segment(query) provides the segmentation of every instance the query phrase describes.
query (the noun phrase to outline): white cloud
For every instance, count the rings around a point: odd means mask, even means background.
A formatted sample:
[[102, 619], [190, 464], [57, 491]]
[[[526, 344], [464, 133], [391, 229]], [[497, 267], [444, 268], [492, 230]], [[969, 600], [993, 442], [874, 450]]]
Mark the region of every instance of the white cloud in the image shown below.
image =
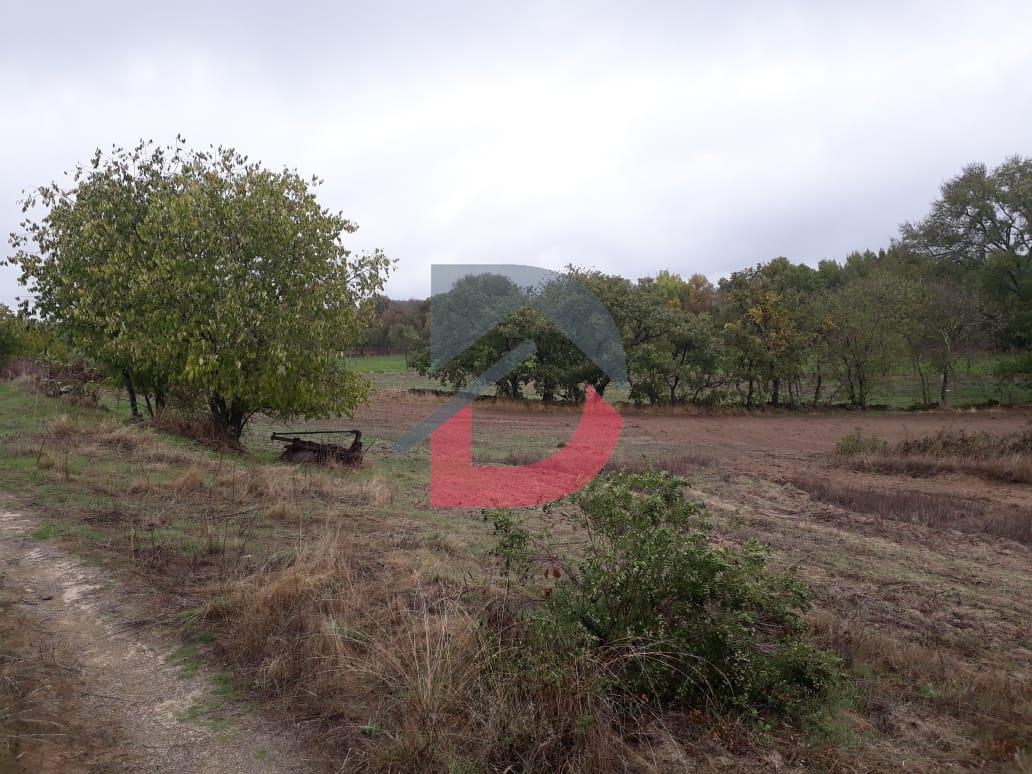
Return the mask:
[[[325, 178], [324, 202], [360, 223], [356, 248], [381, 247], [402, 262], [388, 289], [397, 297], [427, 293], [430, 261], [525, 262], [559, 268], [568, 261], [637, 276], [663, 268], [716, 275], [780, 254], [807, 261], [886, 244], [900, 221], [921, 216], [942, 181], [968, 162], [1028, 153], [1032, 95], [1026, 81], [1032, 57], [1025, 40], [1032, 13], [1026, 4], [885, 3], [839, 9], [830, 3], [800, 3], [711, 11], [670, 6], [582, 6], [390, 3], [376, 7], [327, 5], [178, 7], [175, 16], [161, 16], [143, 6], [111, 3], [50, 18], [29, 4], [3, 11], [14, 42], [0, 54], [7, 119], [0, 127], [0, 225], [6, 233], [16, 225], [19, 190], [53, 179], [101, 145], [184, 134], [196, 144], [225, 143], [272, 164], [288, 164]], [[0, 270], [0, 303], [17, 294], [10, 270]]]

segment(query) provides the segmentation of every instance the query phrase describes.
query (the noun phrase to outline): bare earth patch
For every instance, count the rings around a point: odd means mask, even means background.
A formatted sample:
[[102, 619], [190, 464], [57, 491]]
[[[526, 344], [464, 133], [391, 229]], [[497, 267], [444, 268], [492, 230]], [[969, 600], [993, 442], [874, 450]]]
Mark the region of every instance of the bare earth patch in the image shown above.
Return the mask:
[[[0, 556], [4, 588], [17, 592], [19, 613], [33, 629], [32, 637], [52, 642], [55, 660], [76, 677], [64, 682], [60, 717], [51, 724], [50, 733], [62, 735], [60, 745], [49, 745], [46, 736], [27, 737], [11, 771], [91, 771], [106, 770], [152, 772], [299, 772], [312, 770], [291, 732], [236, 707], [218, 722], [204, 722], [205, 710], [221, 702], [209, 678], [200, 670], [188, 675], [174, 660], [172, 647], [141, 635], [136, 626], [140, 613], [99, 571], [49, 544], [32, 541], [29, 535], [36, 523], [25, 515], [0, 510]], [[87, 727], [90, 735], [75, 736]], [[36, 686], [46, 696], [47, 686]]]

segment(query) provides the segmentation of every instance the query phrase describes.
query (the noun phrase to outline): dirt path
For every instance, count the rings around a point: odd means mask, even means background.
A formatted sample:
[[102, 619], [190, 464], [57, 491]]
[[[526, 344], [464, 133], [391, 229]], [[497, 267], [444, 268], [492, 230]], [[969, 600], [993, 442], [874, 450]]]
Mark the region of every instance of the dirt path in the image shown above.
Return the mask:
[[70, 717], [75, 734], [86, 728], [103, 732], [112, 748], [97, 752], [95, 742], [83, 738], [77, 748], [73, 732], [56, 749], [31, 752], [15, 771], [81, 771], [182, 772], [297, 772], [313, 770], [292, 734], [244, 710], [232, 711], [229, 720], [206, 724], [200, 709], [220, 703], [210, 679], [201, 671], [189, 676], [172, 658], [172, 648], [143, 636], [132, 624], [142, 617], [100, 570], [90, 566], [51, 545], [33, 540], [28, 536], [36, 523], [25, 515], [0, 509], [0, 570], [5, 588], [18, 594], [18, 615], [30, 622], [35, 640], [52, 639], [56, 661], [73, 668], [77, 678], [63, 688], [57, 715]]

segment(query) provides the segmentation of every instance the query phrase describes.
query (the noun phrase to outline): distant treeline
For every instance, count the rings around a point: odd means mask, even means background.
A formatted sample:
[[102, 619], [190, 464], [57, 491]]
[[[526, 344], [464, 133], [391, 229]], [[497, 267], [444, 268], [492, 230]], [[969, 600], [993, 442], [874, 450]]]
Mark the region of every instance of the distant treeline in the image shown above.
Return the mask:
[[394, 300], [381, 295], [372, 300], [371, 307], [371, 323], [367, 328], [360, 345], [354, 348], [351, 354], [359, 355], [406, 354], [414, 349], [419, 340], [428, 336], [429, 309], [430, 305], [429, 300]]
[[[948, 404], [957, 365], [967, 358], [988, 353], [1009, 353], [1000, 359], [996, 379], [1026, 388], [1032, 387], [1032, 159], [1012, 158], [993, 170], [974, 164], [946, 183], [926, 219], [904, 226], [888, 249], [852, 253], [840, 262], [825, 259], [814, 268], [780, 257], [731, 274], [715, 286], [699, 274], [686, 279], [666, 271], [636, 281], [570, 266], [566, 273], [590, 288], [608, 308], [622, 336], [633, 401], [650, 404], [714, 403], [818, 405], [841, 401], [865, 408], [877, 386], [890, 375], [908, 369], [919, 379], [923, 404]], [[515, 313], [453, 361], [431, 369], [429, 358], [428, 302], [379, 300], [366, 345], [379, 351], [404, 352], [410, 365], [454, 388], [466, 385], [522, 340], [533, 340], [537, 353], [496, 384], [499, 396], [518, 399], [532, 388], [543, 400], [582, 400], [587, 384], [604, 394], [610, 379], [564, 337], [546, 317], [530, 307]], [[470, 277], [458, 283], [442, 303], [477, 303], [491, 279]]]

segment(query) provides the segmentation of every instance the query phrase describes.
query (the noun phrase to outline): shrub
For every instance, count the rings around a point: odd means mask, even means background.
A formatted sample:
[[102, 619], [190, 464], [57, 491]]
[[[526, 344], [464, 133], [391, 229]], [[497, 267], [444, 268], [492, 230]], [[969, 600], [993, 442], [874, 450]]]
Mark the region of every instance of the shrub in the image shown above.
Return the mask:
[[978, 460], [1007, 457], [1032, 457], [1032, 431], [1024, 431], [1002, 435], [987, 433], [967, 433], [963, 431], [942, 429], [934, 434], [919, 438], [909, 438], [896, 444], [892, 449], [893, 453], [904, 456], [925, 455], [936, 457], [953, 457]]
[[[805, 629], [801, 615], [808, 607], [808, 591], [791, 572], [772, 572], [767, 567], [767, 550], [753, 542], [741, 548], [711, 546], [702, 506], [684, 498], [682, 481], [662, 471], [641, 474], [615, 473], [596, 480], [572, 498], [583, 516], [588, 537], [581, 556], [568, 572], [550, 571], [558, 579], [547, 603], [532, 616], [539, 646], [567, 659], [589, 652], [606, 665], [606, 677], [614, 691], [635, 701], [642, 697], [669, 706], [709, 704], [755, 714], [762, 710], [789, 712], [804, 709], [826, 692], [835, 673], [833, 658], [808, 646], [801, 640]], [[503, 536], [511, 548], [511, 525]]]
[[834, 452], [840, 456], [857, 456], [863, 454], [872, 454], [884, 451], [886, 447], [886, 442], [874, 435], [865, 435], [863, 429], [859, 426], [837, 442]]
[[1010, 358], [1001, 359], [995, 370], [995, 376], [1002, 385], [1023, 390], [1032, 390], [1032, 353], [1023, 353]]
[[22, 353], [24, 345], [22, 325], [16, 316], [12, 314], [6, 306], [0, 305], [0, 367], [4, 366], [12, 358]]

